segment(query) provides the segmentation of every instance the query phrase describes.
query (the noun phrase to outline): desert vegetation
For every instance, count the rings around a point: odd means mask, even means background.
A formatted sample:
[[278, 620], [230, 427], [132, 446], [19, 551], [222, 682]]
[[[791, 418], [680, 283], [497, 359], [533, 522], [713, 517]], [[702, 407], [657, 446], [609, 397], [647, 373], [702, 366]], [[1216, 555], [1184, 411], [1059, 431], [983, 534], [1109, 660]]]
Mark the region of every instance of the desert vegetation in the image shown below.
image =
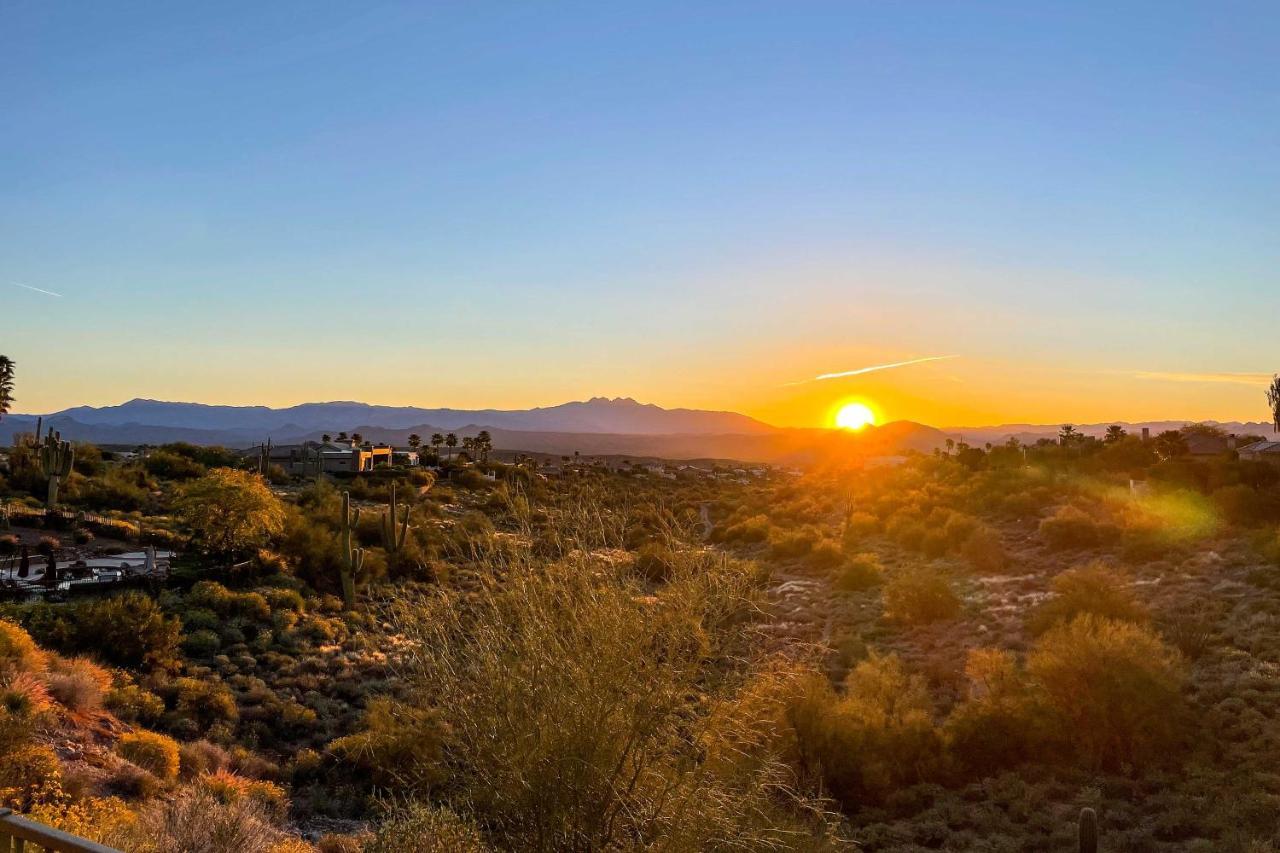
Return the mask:
[[801, 474], [742, 475], [709, 466], [662, 478], [644, 467], [577, 459], [549, 477], [531, 460], [481, 462], [483, 447], [425, 468], [388, 468], [349, 478], [272, 476], [251, 455], [173, 444], [121, 462], [109, 450], [79, 444], [50, 513], [47, 476], [28, 444], [9, 451], [4, 555], [110, 553], [153, 541], [179, 550], [167, 583], [0, 606], [0, 798], [37, 819], [130, 850], [201, 850], [212, 832], [226, 848], [251, 851], [506, 850], [1072, 850], [1081, 808], [1093, 809], [1106, 850], [1270, 850], [1279, 793], [1267, 756], [1280, 731], [1272, 670], [1280, 651], [1271, 628], [1280, 607], [1280, 475], [1233, 457], [1190, 459], [1171, 441], [1065, 439], [1036, 446], [954, 447], [883, 467], [848, 458]]

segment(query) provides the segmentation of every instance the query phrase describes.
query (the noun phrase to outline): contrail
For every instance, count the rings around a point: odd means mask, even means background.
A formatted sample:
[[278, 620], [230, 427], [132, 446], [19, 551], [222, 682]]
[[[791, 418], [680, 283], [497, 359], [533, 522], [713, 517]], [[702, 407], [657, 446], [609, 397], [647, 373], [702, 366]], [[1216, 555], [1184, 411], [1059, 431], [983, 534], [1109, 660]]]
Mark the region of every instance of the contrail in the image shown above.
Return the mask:
[[59, 298], [64, 298], [63, 294], [58, 293], [28, 285], [16, 282], [9, 282], [14, 286], [51, 296]]
[[845, 371], [822, 374], [813, 378], [784, 384], [794, 385], [859, 375], [884, 370], [914, 365], [929, 362], [957, 358], [956, 354], [926, 357], [899, 362], [876, 365]]

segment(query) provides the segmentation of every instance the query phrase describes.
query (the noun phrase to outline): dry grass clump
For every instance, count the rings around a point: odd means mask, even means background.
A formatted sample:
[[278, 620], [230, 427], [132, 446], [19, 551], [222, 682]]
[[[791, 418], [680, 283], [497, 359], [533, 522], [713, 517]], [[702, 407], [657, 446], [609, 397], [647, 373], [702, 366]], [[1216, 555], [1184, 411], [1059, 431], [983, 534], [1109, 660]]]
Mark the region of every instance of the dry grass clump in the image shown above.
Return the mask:
[[284, 789], [272, 782], [244, 777], [223, 768], [198, 777], [193, 787], [198, 791], [212, 796], [220, 802], [229, 805], [244, 801], [250, 801], [257, 804], [266, 814], [276, 819], [283, 818], [288, 810], [288, 797]]
[[491, 850], [475, 826], [447, 808], [418, 804], [412, 804], [380, 825], [373, 839], [364, 844], [361, 853], [487, 853]]
[[[558, 564], [527, 562], [504, 565], [505, 577], [465, 601], [452, 594], [393, 610], [398, 629], [414, 641], [406, 677], [413, 686], [412, 701], [429, 714], [413, 725], [427, 738], [444, 737], [440, 758], [452, 802], [466, 803], [464, 817], [475, 821], [496, 846], [528, 850], [611, 849], [638, 838], [671, 851], [694, 851], [713, 845], [746, 849], [798, 849], [820, 849], [827, 834], [816, 805], [798, 794], [775, 739], [783, 698], [764, 699], [740, 661], [751, 649], [745, 632], [760, 578], [754, 567], [711, 556], [679, 552], [671, 579], [649, 595], [626, 564], [580, 556]], [[435, 769], [430, 761], [409, 763], [402, 773]]]
[[71, 711], [83, 713], [101, 709], [106, 691], [111, 689], [113, 679], [110, 672], [86, 658], [65, 658], [51, 657], [49, 665], [49, 671], [46, 678], [50, 694], [62, 705]]
[[239, 853], [276, 853], [290, 838], [274, 826], [268, 814], [260, 804], [246, 797], [225, 803], [209, 792], [198, 789], [186, 789], [171, 799], [153, 801], [140, 810], [136, 821], [126, 835], [126, 847], [133, 853], [225, 853], [230, 850]]

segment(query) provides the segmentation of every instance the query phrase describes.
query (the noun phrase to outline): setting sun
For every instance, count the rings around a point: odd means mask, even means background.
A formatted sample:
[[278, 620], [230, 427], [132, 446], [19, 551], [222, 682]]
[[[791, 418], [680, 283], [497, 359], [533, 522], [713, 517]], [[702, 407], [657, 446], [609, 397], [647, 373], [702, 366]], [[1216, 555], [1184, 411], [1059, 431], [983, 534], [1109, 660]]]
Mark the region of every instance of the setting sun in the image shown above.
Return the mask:
[[848, 403], [840, 408], [836, 416], [836, 426], [841, 429], [856, 430], [875, 424], [875, 416], [871, 409], [863, 403]]

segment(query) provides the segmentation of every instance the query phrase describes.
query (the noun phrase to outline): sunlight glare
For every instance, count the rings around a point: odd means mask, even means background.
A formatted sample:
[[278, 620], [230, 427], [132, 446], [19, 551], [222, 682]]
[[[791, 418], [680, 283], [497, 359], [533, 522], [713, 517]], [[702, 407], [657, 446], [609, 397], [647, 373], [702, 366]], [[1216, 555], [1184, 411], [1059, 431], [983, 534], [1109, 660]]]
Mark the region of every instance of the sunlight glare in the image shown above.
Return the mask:
[[838, 428], [856, 431], [875, 424], [875, 415], [869, 407], [861, 403], [854, 402], [842, 406], [836, 416], [836, 424]]

